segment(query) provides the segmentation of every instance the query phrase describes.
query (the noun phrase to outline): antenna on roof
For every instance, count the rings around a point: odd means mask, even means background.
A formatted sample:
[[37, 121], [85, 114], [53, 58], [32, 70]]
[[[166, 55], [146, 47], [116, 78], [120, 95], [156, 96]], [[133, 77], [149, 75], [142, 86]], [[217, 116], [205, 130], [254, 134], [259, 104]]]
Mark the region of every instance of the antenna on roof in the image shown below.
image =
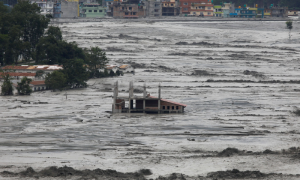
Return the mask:
[[161, 84], [159, 82], [159, 89], [158, 94], [159, 94], [158, 98], [161, 99]]
[[144, 89], [143, 94], [143, 98], [146, 98], [146, 94], [147, 96], [146, 91], [146, 83], [144, 83]]

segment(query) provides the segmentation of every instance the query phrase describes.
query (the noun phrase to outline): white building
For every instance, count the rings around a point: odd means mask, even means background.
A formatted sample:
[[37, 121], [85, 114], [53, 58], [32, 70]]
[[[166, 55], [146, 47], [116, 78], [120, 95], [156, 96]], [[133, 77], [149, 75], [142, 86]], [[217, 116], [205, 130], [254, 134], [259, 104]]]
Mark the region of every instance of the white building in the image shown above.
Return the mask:
[[34, 1], [32, 0], [31, 2], [32, 4], [36, 3], [41, 9], [41, 14], [44, 15], [49, 14], [53, 15], [53, 12], [54, 2], [50, 1], [45, 1], [47, 0], [43, 1], [39, 0]]

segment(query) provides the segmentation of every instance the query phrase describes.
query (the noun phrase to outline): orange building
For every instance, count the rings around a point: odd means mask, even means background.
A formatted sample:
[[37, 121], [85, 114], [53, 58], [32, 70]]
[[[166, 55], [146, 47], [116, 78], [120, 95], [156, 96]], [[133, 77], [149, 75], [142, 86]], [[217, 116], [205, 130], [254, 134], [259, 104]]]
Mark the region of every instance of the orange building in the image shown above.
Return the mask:
[[181, 8], [181, 14], [187, 14], [195, 16], [213, 16], [213, 6], [214, 6], [211, 2], [211, 0], [180, 0], [180, 5], [179, 5]]

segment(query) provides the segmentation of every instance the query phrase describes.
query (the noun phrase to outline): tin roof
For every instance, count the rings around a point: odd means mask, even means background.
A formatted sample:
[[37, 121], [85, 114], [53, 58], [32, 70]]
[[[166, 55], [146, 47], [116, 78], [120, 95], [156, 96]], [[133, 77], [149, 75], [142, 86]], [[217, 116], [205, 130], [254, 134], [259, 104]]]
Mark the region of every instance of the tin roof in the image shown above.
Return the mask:
[[33, 73], [24, 73], [10, 72], [3, 72], [5, 73], [0, 73], [0, 75], [7, 74], [9, 74], [9, 76], [34, 76], [37, 74]]
[[40, 85], [45, 85], [45, 81], [32, 81], [30, 84], [35, 86]]
[[19, 70], [56, 70], [63, 69], [62, 66], [56, 65], [38, 65], [30, 66], [26, 65], [18, 66], [14, 66], [8, 65], [10, 66], [5, 66], [1, 68], [4, 69]]
[[[180, 103], [175, 102], [170, 100], [164, 99], [162, 99], [160, 100], [166, 102], [171, 103], [177, 105], [186, 107], [187, 105]], [[149, 96], [147, 97], [154, 98], [158, 98], [154, 96]]]
[[1, 68], [3, 69], [7, 69], [20, 70], [26, 69], [29, 67], [27, 66], [16, 66], [8, 65], [10, 66], [5, 66]]
[[126, 69], [129, 65], [122, 65], [118, 68], [122, 69]]

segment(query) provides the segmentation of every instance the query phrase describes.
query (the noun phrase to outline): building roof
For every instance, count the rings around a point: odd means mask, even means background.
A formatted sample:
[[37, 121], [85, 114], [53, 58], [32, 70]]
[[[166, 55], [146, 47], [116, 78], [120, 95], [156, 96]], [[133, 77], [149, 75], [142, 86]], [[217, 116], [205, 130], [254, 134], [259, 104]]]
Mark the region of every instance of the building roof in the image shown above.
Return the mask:
[[106, 69], [110, 70], [117, 67], [117, 65], [106, 65]]
[[9, 74], [9, 76], [34, 76], [37, 74], [33, 73], [24, 73], [10, 72], [3, 72], [5, 73], [0, 73], [0, 76], [4, 74]]
[[2, 67], [2, 69], [6, 69], [19, 70], [24, 70], [28, 68], [30, 66], [16, 66], [8, 65], [10, 66], [6, 66]]
[[129, 65], [122, 65], [118, 68], [122, 69], [126, 69]]
[[19, 70], [56, 70], [63, 69], [62, 66], [58, 65], [38, 65], [30, 66], [26, 65], [18, 66], [13, 66], [9, 65], [11, 66], [5, 66], [1, 68], [4, 69]]
[[32, 81], [30, 84], [34, 86], [43, 85], [45, 85], [45, 81]]
[[[162, 99], [160, 100], [166, 102], [171, 103], [177, 105], [186, 107], [187, 105], [179, 103], [169, 100], [165, 99]], [[158, 97], [152, 96], [147, 96], [150, 98], [156, 98]]]

